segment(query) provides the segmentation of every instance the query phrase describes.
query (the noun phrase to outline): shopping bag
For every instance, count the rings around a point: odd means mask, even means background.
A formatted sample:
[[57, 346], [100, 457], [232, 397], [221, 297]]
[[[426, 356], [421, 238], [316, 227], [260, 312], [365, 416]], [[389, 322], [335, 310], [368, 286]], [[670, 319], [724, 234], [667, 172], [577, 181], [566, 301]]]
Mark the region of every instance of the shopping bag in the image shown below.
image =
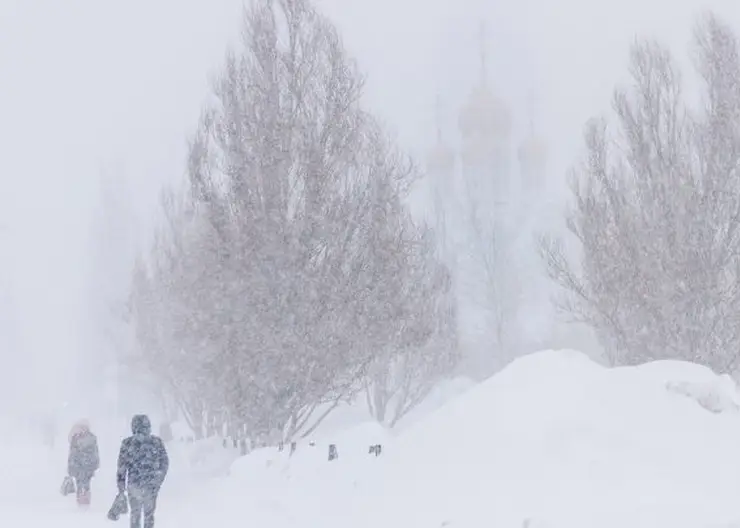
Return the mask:
[[128, 513], [128, 501], [125, 492], [119, 492], [114, 501], [107, 515], [108, 519], [113, 521], [117, 521], [120, 517], [120, 516]]
[[65, 476], [60, 490], [62, 495], [67, 496], [76, 492], [76, 488], [74, 480], [71, 476]]

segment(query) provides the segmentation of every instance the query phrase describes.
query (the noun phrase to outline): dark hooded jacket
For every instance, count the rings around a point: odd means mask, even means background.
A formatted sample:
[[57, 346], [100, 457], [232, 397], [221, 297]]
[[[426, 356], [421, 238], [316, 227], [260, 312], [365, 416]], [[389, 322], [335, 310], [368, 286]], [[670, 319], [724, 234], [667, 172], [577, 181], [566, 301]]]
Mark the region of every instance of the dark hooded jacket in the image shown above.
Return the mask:
[[165, 478], [169, 467], [169, 458], [164, 444], [160, 438], [151, 434], [151, 425], [147, 415], [138, 415], [133, 417], [131, 426], [133, 435], [123, 440], [119, 453], [117, 477], [117, 483], [120, 491], [127, 487], [132, 488], [158, 490]]
[[68, 458], [68, 475], [78, 479], [91, 478], [95, 472], [99, 467], [99, 454], [97, 438], [86, 426], [74, 430], [70, 437], [70, 446]]

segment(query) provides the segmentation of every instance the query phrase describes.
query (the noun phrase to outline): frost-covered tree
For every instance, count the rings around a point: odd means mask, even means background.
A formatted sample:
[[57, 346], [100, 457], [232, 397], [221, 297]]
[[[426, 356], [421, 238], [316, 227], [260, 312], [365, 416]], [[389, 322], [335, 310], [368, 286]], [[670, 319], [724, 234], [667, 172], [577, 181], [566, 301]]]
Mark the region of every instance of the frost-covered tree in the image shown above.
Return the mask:
[[196, 325], [199, 314], [193, 310], [199, 306], [193, 284], [202, 284], [203, 276], [198, 275], [193, 262], [203, 262], [203, 255], [188, 247], [197, 225], [193, 220], [190, 198], [181, 193], [168, 190], [161, 194], [163, 221], [155, 236], [152, 250], [147, 258], [138, 258], [134, 266], [128, 309], [130, 318], [133, 323], [137, 345], [135, 351], [126, 358], [126, 366], [136, 370], [139, 377], [150, 381], [161, 395], [164, 409], [169, 416], [176, 415], [175, 409], [187, 421], [197, 437], [206, 435], [207, 411], [206, 397], [209, 380], [202, 375], [196, 354], [185, 356], [184, 351], [191, 346], [190, 341], [196, 336], [199, 329]]
[[[382, 285], [388, 289], [389, 299], [403, 300], [396, 305], [400, 311], [382, 325], [381, 331], [395, 333], [396, 339], [377, 344], [377, 356], [369, 368], [365, 392], [368, 407], [372, 415], [380, 422], [392, 427], [425, 398], [436, 384], [450, 375], [460, 358], [457, 344], [456, 307], [450, 272], [437, 258], [436, 243], [430, 230], [419, 231], [409, 224], [398, 241], [406, 247], [389, 253], [405, 260], [395, 271], [395, 282]], [[381, 265], [387, 264], [390, 259], [382, 259]]]
[[[488, 327], [486, 337], [492, 339], [496, 357], [496, 363], [499, 368], [520, 353], [519, 347], [524, 340], [521, 335], [518, 321], [522, 304], [522, 281], [523, 259], [520, 239], [523, 235], [515, 230], [521, 226], [514, 226], [511, 218], [502, 219], [495, 209], [500, 205], [491, 199], [492, 194], [485, 184], [467, 176], [465, 183], [466, 198], [464, 202], [466, 237], [464, 244], [467, 258], [472, 265], [472, 271], [463, 281], [470, 296], [485, 315], [485, 323]], [[511, 217], [516, 212], [510, 210]]]
[[164, 224], [151, 257], [137, 268], [131, 302], [143, 362], [164, 384], [200, 435], [219, 431], [245, 435], [258, 442], [270, 441], [277, 430], [285, 441], [308, 433], [333, 409], [356, 394], [381, 351], [425, 346], [434, 337], [416, 321], [436, 301], [437, 289], [422, 291], [404, 280], [426, 269], [437, 275], [442, 272], [417, 256], [427, 244], [423, 230], [413, 224], [401, 203], [417, 173], [383, 133], [373, 118], [359, 107], [363, 79], [346, 56], [336, 29], [305, 0], [258, 0], [245, 11], [241, 48], [230, 54], [190, 145], [187, 190], [168, 202]]
[[575, 200], [566, 225], [580, 244], [580, 263], [572, 266], [558, 243], [551, 241], [543, 245], [551, 276], [568, 291], [564, 306], [574, 317], [593, 326], [614, 364], [632, 364], [661, 358], [677, 358], [702, 363], [724, 373], [736, 369], [740, 344], [740, 286], [738, 282], [740, 263], [740, 66], [737, 38], [729, 27], [711, 15], [698, 24], [695, 34], [695, 65], [700, 75], [703, 97], [697, 111], [692, 109], [683, 94], [680, 72], [669, 52], [653, 42], [636, 43], [631, 52], [631, 88], [615, 92], [614, 104], [619, 126], [611, 130], [604, 119], [593, 120], [586, 129], [586, 160], [575, 172], [573, 191]]

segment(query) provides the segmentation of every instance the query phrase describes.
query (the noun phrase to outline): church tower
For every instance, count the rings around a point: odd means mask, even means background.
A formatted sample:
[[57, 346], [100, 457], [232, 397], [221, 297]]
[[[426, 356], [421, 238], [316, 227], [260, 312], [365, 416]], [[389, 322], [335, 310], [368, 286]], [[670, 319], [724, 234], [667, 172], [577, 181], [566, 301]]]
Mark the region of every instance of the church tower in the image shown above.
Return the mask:
[[461, 108], [459, 115], [461, 200], [465, 205], [461, 213], [466, 221], [460, 235], [466, 239], [466, 250], [461, 252], [458, 276], [464, 316], [461, 330], [464, 336], [463, 345], [470, 347], [465, 360], [465, 370], [474, 375], [491, 374], [503, 350], [509, 350], [508, 335], [512, 327], [509, 323], [513, 316], [509, 304], [516, 297], [509, 292], [515, 289], [516, 283], [507, 272], [512, 267], [509, 252], [511, 232], [517, 228], [511, 218], [512, 204], [511, 165], [511, 147], [512, 117], [506, 104], [496, 96], [488, 77], [485, 26], [481, 24], [479, 39], [480, 69], [478, 81]]
[[468, 184], [472, 185], [478, 198], [486, 200], [486, 206], [498, 218], [502, 219], [511, 192], [510, 173], [510, 138], [512, 126], [512, 118], [506, 105], [493, 94], [487, 75], [485, 28], [482, 24], [480, 34], [480, 79], [461, 110], [458, 123], [462, 141], [462, 177]]

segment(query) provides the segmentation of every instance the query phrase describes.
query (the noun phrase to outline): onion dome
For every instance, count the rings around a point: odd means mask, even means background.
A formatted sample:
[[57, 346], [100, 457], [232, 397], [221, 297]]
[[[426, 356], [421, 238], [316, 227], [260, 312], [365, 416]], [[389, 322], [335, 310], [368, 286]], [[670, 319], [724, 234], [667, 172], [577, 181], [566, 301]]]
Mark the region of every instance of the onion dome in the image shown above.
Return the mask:
[[547, 156], [547, 148], [545, 142], [538, 136], [531, 132], [523, 141], [518, 148], [518, 160], [521, 167], [525, 170], [539, 172], [543, 171], [545, 167]]
[[512, 120], [510, 112], [507, 106], [490, 92], [484, 83], [474, 89], [460, 113], [458, 123], [463, 139], [469, 139], [475, 137], [483, 137], [493, 140], [505, 140], [509, 138], [512, 127]]

